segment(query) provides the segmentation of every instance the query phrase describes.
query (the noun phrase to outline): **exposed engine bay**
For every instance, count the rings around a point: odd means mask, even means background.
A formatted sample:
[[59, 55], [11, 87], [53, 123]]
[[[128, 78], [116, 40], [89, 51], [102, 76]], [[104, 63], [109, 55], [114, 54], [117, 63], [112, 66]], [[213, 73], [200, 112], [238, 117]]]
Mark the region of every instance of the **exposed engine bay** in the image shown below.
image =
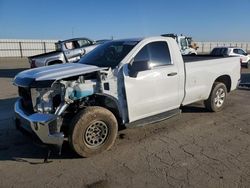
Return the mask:
[[56, 113], [59, 107], [65, 104], [75, 106], [76, 109], [82, 106], [86, 106], [91, 105], [91, 97], [95, 94], [106, 94], [110, 95], [118, 100], [117, 92], [116, 79], [113, 75], [112, 71], [110, 70], [105, 70], [88, 73], [83, 75], [75, 76], [56, 81], [52, 84], [50, 88], [31, 88], [31, 95], [33, 107], [34, 111], [40, 113]]

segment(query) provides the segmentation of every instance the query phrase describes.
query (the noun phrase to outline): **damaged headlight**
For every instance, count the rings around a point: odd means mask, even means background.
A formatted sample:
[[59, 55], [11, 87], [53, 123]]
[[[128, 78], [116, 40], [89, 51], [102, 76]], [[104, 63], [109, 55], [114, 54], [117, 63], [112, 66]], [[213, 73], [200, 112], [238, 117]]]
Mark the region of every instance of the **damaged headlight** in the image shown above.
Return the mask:
[[53, 90], [52, 92], [51, 88], [32, 88], [31, 91], [31, 95], [33, 107], [34, 111], [42, 113], [48, 113], [52, 111], [53, 109], [53, 103], [52, 96]]
[[54, 112], [55, 109], [54, 108], [60, 104], [61, 100], [60, 91], [60, 87], [55, 87], [51, 88], [31, 88], [31, 95], [34, 112], [35, 111], [39, 113], [50, 113]]

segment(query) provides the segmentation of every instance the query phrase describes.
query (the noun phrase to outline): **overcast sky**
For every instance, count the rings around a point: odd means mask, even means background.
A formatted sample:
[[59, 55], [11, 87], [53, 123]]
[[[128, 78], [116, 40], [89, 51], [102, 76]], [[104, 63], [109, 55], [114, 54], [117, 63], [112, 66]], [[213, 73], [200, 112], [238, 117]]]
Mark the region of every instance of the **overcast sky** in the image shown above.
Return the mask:
[[73, 37], [86, 37], [94, 39], [108, 39], [112, 36], [115, 38], [120, 38], [150, 36], [166, 33], [174, 33], [183, 34], [191, 36], [198, 41], [250, 41], [250, 0], [191, 0], [187, 1], [175, 0], [105, 0], [22, 0], [0, 0], [0, 38], [31, 39], [65, 39]]

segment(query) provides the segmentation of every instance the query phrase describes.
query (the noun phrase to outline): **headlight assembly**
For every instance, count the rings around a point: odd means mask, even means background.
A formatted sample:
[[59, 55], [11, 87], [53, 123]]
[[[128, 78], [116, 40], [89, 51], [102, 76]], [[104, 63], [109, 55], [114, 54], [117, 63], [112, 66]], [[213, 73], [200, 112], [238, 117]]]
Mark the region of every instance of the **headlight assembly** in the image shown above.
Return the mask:
[[31, 88], [31, 95], [33, 107], [34, 111], [40, 113], [53, 113], [60, 104], [63, 98], [63, 89], [61, 85], [57, 83], [54, 83], [51, 88]]
[[31, 91], [31, 95], [33, 107], [34, 111], [42, 113], [49, 113], [53, 111], [53, 102], [54, 90], [53, 90], [50, 88], [32, 88]]

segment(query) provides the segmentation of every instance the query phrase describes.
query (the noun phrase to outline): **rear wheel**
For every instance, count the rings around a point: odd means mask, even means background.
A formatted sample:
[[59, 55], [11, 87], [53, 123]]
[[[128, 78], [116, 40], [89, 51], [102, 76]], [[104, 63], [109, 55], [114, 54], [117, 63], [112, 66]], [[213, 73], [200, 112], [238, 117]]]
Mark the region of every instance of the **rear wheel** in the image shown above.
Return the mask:
[[72, 122], [69, 133], [69, 141], [72, 148], [77, 154], [83, 157], [88, 157], [102, 152], [109, 149], [114, 143], [117, 135], [118, 128], [118, 124], [116, 119], [114, 115], [108, 110], [102, 107], [88, 107], [82, 111], [75, 116]]
[[209, 97], [206, 101], [204, 101], [205, 106], [208, 110], [213, 112], [217, 112], [222, 110], [225, 104], [226, 99], [227, 95], [227, 89], [224, 83], [215, 82], [213, 86], [212, 90]]

